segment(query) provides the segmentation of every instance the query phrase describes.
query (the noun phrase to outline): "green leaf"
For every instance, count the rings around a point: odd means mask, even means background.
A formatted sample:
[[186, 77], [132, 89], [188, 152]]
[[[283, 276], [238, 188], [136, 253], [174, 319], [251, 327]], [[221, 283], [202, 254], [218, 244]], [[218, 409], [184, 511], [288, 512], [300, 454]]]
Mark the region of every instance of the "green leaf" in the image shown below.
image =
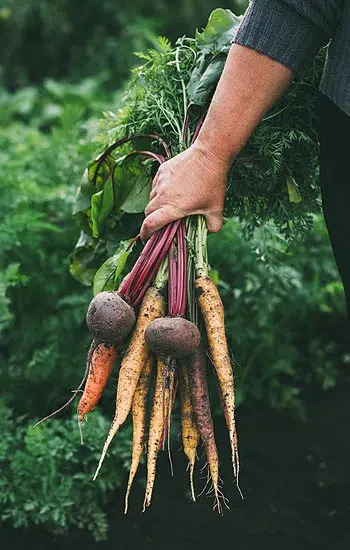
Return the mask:
[[150, 167], [140, 163], [140, 160], [134, 157], [125, 158], [114, 170], [114, 187], [116, 199], [115, 200], [117, 211], [132, 214], [143, 212], [149, 200], [149, 195], [151, 190], [152, 182]]
[[[99, 157], [88, 163], [88, 179], [91, 184], [95, 184], [98, 191], [102, 189], [105, 183], [111, 174], [111, 166], [109, 165], [108, 158], [99, 165], [100, 155]], [[95, 183], [94, 180], [96, 174], [97, 166], [98, 168], [98, 172]]]
[[142, 173], [136, 178], [135, 183], [131, 190], [131, 191], [126, 200], [122, 203], [121, 209], [126, 213], [132, 214], [139, 213], [144, 211], [149, 201], [149, 197], [151, 190], [152, 186], [152, 182], [150, 178], [145, 177], [145, 174]]
[[199, 77], [199, 70], [197, 73], [193, 73], [188, 85], [188, 93], [191, 106], [192, 105], [204, 106], [209, 100], [210, 96], [220, 77], [227, 57], [221, 54], [213, 59], [205, 69], [202, 75]]
[[97, 243], [91, 236], [82, 231], [72, 254], [72, 258], [69, 270], [74, 279], [86, 286], [92, 286], [94, 276], [101, 262], [101, 257], [105, 256], [105, 243], [101, 241]]
[[287, 177], [287, 186], [289, 198], [290, 202], [296, 203], [300, 203], [302, 202], [302, 198], [301, 194], [299, 190], [299, 187], [296, 181], [291, 177]]
[[73, 208], [73, 215], [83, 212], [89, 209], [91, 205], [91, 198], [94, 192], [94, 188], [89, 179], [88, 174], [88, 170], [86, 169], [83, 174], [77, 192]]
[[118, 283], [118, 278], [125, 267], [128, 258], [133, 248], [132, 239], [124, 241], [121, 241], [116, 252], [104, 262], [95, 275], [93, 283], [93, 288], [94, 296], [100, 292], [108, 290], [115, 290]]
[[91, 215], [92, 231], [93, 237], [97, 238], [100, 235], [104, 225], [104, 223], [108, 216], [112, 212], [114, 205], [114, 199], [113, 182], [110, 177], [105, 184], [103, 190], [100, 191], [94, 194], [91, 199]]
[[242, 19], [242, 16], [237, 16], [231, 11], [227, 9], [217, 8], [211, 14], [206, 26], [202, 32], [196, 31], [196, 37], [197, 46], [204, 51], [213, 53], [222, 52], [227, 53], [229, 49], [235, 33]]

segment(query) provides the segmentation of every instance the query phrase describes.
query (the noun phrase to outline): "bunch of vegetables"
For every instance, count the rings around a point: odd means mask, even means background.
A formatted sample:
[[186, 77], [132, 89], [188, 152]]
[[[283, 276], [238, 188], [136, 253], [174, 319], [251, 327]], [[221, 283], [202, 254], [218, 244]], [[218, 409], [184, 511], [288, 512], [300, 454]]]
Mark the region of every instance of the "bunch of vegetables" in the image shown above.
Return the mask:
[[[114, 273], [117, 278], [124, 260], [125, 241], [138, 232], [148, 200], [153, 177], [159, 163], [166, 157], [173, 156], [188, 147], [200, 128], [221, 73], [233, 38], [241, 19], [228, 10], [218, 9], [211, 14], [207, 26], [193, 38], [182, 37], [173, 48], [166, 39], [159, 39], [157, 48], [138, 55], [144, 63], [133, 71], [118, 113], [106, 112], [98, 139], [102, 155], [91, 161], [81, 181], [74, 208], [74, 214], [81, 229], [81, 235], [72, 254], [71, 274], [83, 284], [90, 285], [94, 280], [94, 292], [115, 286]], [[306, 72], [295, 81], [289, 90], [261, 122], [240, 155], [234, 160], [228, 181], [225, 208], [225, 217], [238, 216], [242, 223], [242, 230], [249, 232], [263, 223], [273, 222], [288, 241], [297, 243], [311, 225], [312, 213], [320, 209], [317, 169], [318, 165], [317, 90], [325, 53], [323, 49]], [[95, 170], [102, 157], [102, 164], [96, 177]], [[106, 259], [107, 263], [96, 273]]]
[[[121, 353], [116, 396], [116, 410], [95, 476], [96, 478], [112, 440], [131, 412], [133, 425], [133, 452], [125, 505], [127, 511], [129, 493], [147, 440], [147, 478], [144, 509], [150, 505], [156, 473], [157, 454], [167, 443], [170, 451], [171, 414], [178, 388], [181, 401], [181, 415], [183, 448], [189, 462], [192, 497], [195, 501], [193, 474], [197, 448], [201, 439], [205, 449], [216, 507], [221, 510], [219, 479], [219, 462], [213, 428], [206, 375], [208, 358], [206, 348], [216, 371], [231, 445], [234, 474], [238, 483], [239, 466], [235, 420], [234, 387], [233, 371], [226, 340], [223, 307], [217, 288], [209, 276], [206, 255], [207, 228], [202, 215], [170, 224], [150, 238], [131, 271], [124, 277], [117, 291], [104, 291], [97, 294], [91, 302], [87, 314], [87, 324], [94, 338], [88, 356], [88, 372], [84, 390], [78, 406], [78, 420], [80, 425], [87, 414], [99, 401], [113, 364]], [[149, 401], [151, 410], [148, 431], [147, 410]], [[138, 311], [137, 322], [134, 311]]]
[[[103, 152], [88, 165], [78, 190], [74, 213], [81, 227], [81, 234], [72, 256], [71, 274], [85, 285], [93, 284], [94, 296], [87, 313], [87, 323], [93, 338], [88, 355], [84, 390], [78, 406], [79, 425], [99, 401], [114, 363], [118, 365], [119, 372], [116, 395], [116, 410], [95, 476], [99, 471], [113, 438], [131, 413], [133, 424], [133, 451], [125, 505], [127, 511], [130, 489], [146, 445], [147, 449], [147, 477], [144, 509], [150, 505], [155, 480], [157, 455], [170, 441], [171, 413], [178, 392], [180, 397], [183, 450], [188, 458], [192, 496], [195, 501], [193, 473], [198, 445], [202, 440], [208, 464], [208, 480], [219, 512], [225, 502], [219, 486], [219, 461], [212, 420], [207, 381], [208, 364], [212, 363], [216, 373], [217, 385], [228, 430], [234, 475], [238, 489], [239, 464], [235, 415], [234, 378], [232, 364], [226, 340], [223, 306], [216, 286], [210, 277], [207, 255], [207, 229], [203, 216], [194, 216], [170, 224], [152, 236], [143, 247], [137, 235], [149, 197], [153, 177], [161, 164], [193, 143], [199, 132], [240, 19], [228, 10], [218, 9], [211, 14], [206, 28], [193, 39], [181, 38], [173, 48], [164, 38], [159, 40], [158, 49], [139, 55], [146, 63], [135, 69], [119, 114], [108, 113], [102, 126], [100, 140]], [[248, 229], [271, 219], [289, 239], [300, 236], [308, 226], [310, 213], [318, 208], [318, 192], [314, 184], [317, 147], [314, 86], [318, 81], [318, 60], [303, 79], [296, 82], [272, 112], [267, 115], [233, 166], [234, 186], [228, 182], [226, 216], [238, 215]]]

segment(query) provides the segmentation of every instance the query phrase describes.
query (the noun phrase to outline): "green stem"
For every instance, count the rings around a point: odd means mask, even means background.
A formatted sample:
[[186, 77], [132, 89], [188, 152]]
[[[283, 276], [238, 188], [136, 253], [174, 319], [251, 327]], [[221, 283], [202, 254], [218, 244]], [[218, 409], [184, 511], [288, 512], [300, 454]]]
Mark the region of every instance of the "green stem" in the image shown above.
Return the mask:
[[166, 255], [158, 271], [154, 281], [153, 286], [158, 290], [163, 290], [165, 287], [168, 281], [168, 255]]
[[207, 243], [207, 232], [208, 234], [205, 218], [203, 215], [197, 215], [197, 229], [195, 239], [195, 267], [196, 277], [207, 276], [209, 270], [208, 266]]
[[[183, 118], [185, 124], [185, 122], [188, 107], [188, 103], [186, 87], [181, 71], [180, 63], [179, 58], [180, 49], [179, 46], [176, 50], [175, 58], [176, 62], [176, 67], [179, 74], [181, 84], [182, 88], [183, 102], [183, 111], [184, 109]], [[180, 138], [180, 142], [185, 149], [187, 147], [186, 140], [187, 142], [186, 137], [184, 142], [182, 141], [183, 127], [182, 129]]]

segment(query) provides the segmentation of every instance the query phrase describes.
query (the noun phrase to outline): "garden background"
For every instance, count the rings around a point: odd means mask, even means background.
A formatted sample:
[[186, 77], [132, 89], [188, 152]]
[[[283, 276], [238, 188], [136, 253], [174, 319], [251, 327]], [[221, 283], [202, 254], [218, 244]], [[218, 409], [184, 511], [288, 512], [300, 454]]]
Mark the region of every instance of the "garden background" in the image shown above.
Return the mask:
[[232, 507], [217, 519], [205, 494], [193, 505], [188, 498], [187, 475], [177, 432], [173, 438], [175, 477], [171, 478], [166, 458], [162, 455], [152, 509], [143, 515], [139, 512], [144, 484], [144, 468], [134, 491], [129, 516], [123, 517], [123, 498], [130, 459], [130, 426], [114, 442], [103, 472], [94, 484], [91, 480], [113, 409], [114, 380], [84, 429], [85, 445], [80, 445], [74, 406], [59, 417], [34, 430], [35, 421], [59, 406], [81, 380], [89, 337], [85, 324], [85, 312], [92, 295], [91, 288], [79, 285], [69, 274], [70, 254], [79, 232], [72, 218], [72, 205], [80, 177], [88, 159], [98, 150], [97, 127], [103, 111], [117, 111], [131, 68], [139, 61], [132, 53], [156, 46], [158, 34], [174, 39], [204, 26], [211, 10], [219, 6], [243, 13], [245, 0], [220, 4], [212, 0], [136, 1], [3, 0], [0, 10], [0, 360], [1, 382], [0, 421], [0, 488], [1, 546], [69, 549], [83, 543], [86, 549], [177, 547], [183, 549], [234, 547], [244, 550], [266, 548], [348, 548], [350, 535], [346, 520], [350, 509], [348, 496], [350, 481], [347, 460], [349, 452], [348, 404], [350, 350], [342, 287], [337, 273], [322, 215], [317, 215], [305, 241], [291, 251], [272, 226], [257, 229], [252, 241], [245, 240], [237, 220], [228, 220], [222, 232], [210, 238], [210, 258], [225, 304], [229, 342], [237, 361], [238, 415], [242, 469], [241, 484], [246, 498], [242, 502], [231, 483], [228, 447], [220, 414], [215, 418], [226, 492]]

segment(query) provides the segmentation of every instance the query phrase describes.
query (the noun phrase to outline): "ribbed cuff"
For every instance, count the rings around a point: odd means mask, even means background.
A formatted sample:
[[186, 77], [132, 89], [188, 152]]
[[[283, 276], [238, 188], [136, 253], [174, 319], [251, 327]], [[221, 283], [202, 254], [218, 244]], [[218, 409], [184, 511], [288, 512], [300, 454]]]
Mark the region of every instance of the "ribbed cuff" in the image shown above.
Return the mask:
[[248, 9], [234, 38], [233, 42], [253, 49], [285, 65], [294, 72], [298, 72], [317, 52], [324, 42], [324, 33], [310, 21], [291, 8], [282, 0], [251, 0]]

